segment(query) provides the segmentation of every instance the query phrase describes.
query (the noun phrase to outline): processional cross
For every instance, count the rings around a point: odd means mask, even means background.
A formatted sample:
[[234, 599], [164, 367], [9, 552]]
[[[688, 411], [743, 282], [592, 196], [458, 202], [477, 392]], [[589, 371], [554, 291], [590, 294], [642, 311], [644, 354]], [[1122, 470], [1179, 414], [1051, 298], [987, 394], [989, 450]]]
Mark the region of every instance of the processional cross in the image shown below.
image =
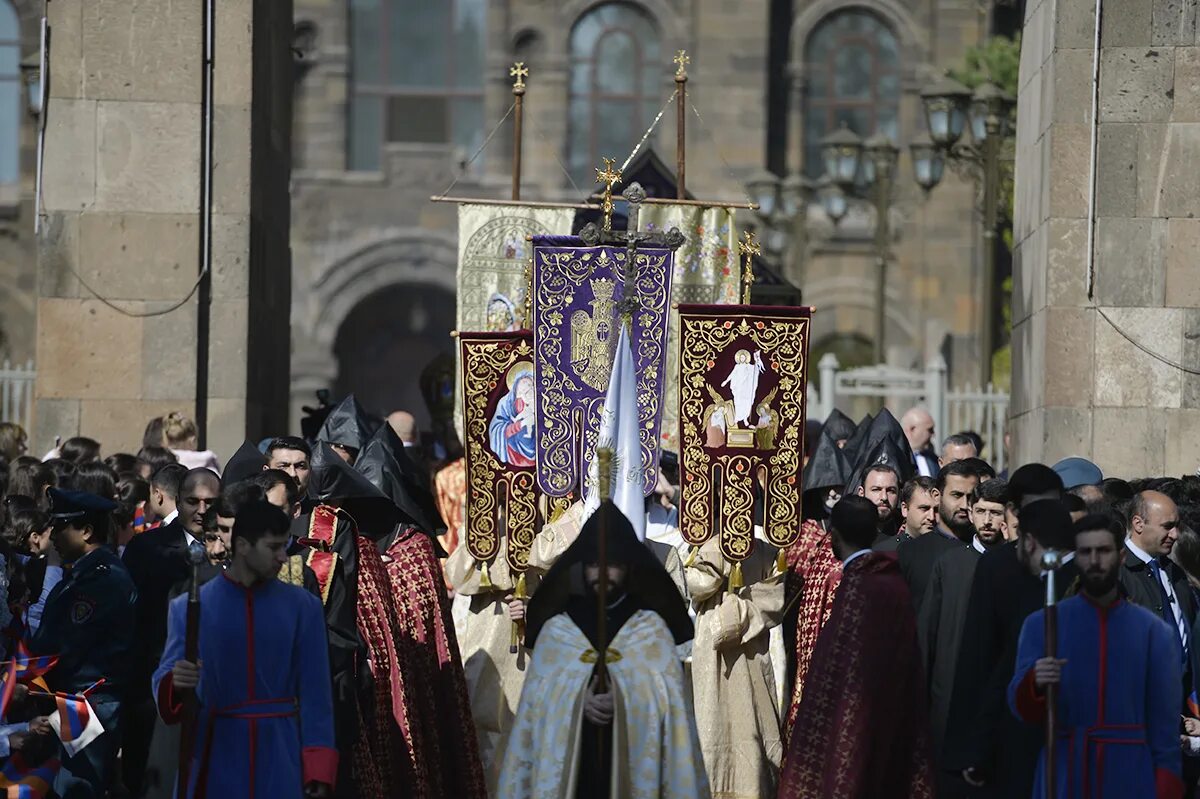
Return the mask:
[[675, 226], [666, 231], [639, 231], [640, 208], [647, 196], [645, 191], [637, 181], [629, 185], [621, 194], [627, 204], [627, 226], [624, 232], [611, 230], [611, 215], [613, 208], [611, 192], [613, 186], [621, 179], [621, 171], [613, 169], [613, 160], [604, 158], [605, 170], [597, 169], [597, 182], [605, 183], [606, 187], [602, 209], [604, 213], [603, 227], [599, 227], [594, 223], [589, 223], [579, 233], [580, 239], [588, 246], [625, 244], [626, 250], [626, 261], [623, 273], [623, 297], [617, 304], [617, 309], [622, 318], [631, 318], [633, 313], [640, 305], [637, 288], [636, 250], [639, 244], [676, 249], [684, 243], [685, 237]]
[[524, 62], [515, 62], [510, 69], [510, 77], [516, 78], [513, 85], [513, 89], [521, 89], [525, 88], [524, 78], [529, 77], [529, 71]]

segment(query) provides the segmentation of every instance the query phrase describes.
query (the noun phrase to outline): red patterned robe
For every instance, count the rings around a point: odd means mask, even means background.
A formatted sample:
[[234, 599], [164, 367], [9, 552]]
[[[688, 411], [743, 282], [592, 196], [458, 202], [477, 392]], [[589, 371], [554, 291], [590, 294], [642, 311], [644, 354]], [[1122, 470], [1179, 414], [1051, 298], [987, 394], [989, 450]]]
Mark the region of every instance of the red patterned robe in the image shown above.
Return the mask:
[[803, 522], [800, 537], [786, 552], [790, 575], [789, 584], [801, 583], [799, 589], [802, 593], [797, 612], [795, 680], [784, 728], [785, 746], [797, 714], [817, 637], [832, 612], [835, 593], [841, 578], [841, 563], [833, 553], [828, 534], [821, 522], [809, 519]]
[[488, 799], [462, 664], [441, 568], [431, 537], [412, 527], [401, 532], [387, 550], [384, 560], [399, 627], [395, 640], [404, 700], [403, 734], [410, 745], [412, 791], [405, 795], [436, 798]]
[[833, 797], [845, 799], [932, 799], [935, 790], [925, 686], [916, 633], [916, 622], [909, 591], [893, 555], [868, 551], [847, 563], [837, 593], [835, 608], [817, 641], [807, 675], [807, 683], [783, 769], [778, 799]]

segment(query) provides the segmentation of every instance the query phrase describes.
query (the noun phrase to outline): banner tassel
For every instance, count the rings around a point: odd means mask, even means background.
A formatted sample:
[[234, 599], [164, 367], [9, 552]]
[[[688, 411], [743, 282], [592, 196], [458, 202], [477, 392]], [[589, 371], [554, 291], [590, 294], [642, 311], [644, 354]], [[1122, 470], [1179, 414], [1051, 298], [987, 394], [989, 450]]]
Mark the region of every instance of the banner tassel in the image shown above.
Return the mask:
[[493, 589], [494, 586], [490, 578], [487, 562], [480, 563], [480, 572], [479, 585], [481, 589]]
[[744, 580], [740, 561], [735, 562], [729, 578], [729, 590], [734, 591], [738, 590], [744, 587]]

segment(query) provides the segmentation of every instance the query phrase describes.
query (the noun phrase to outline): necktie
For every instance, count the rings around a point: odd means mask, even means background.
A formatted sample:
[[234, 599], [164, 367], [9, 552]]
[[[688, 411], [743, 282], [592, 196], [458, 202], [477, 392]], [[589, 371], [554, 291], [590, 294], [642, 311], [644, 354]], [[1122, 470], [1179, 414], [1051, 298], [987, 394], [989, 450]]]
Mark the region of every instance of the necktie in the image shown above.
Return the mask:
[[1155, 582], [1159, 589], [1162, 603], [1162, 616], [1180, 638], [1182, 644], [1185, 661], [1188, 647], [1188, 643], [1185, 631], [1181, 629], [1180, 624], [1176, 617], [1170, 595], [1163, 583], [1162, 576], [1163, 569], [1157, 559], [1153, 559], [1148, 563]]

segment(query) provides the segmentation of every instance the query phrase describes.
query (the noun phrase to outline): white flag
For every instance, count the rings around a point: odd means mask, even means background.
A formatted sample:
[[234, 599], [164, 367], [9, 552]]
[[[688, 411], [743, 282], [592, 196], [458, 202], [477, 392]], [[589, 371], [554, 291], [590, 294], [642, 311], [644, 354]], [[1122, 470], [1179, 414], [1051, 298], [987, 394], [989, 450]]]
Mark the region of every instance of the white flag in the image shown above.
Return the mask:
[[50, 725], [62, 742], [67, 756], [71, 758], [106, 731], [103, 727], [89, 701], [83, 696], [63, 697], [58, 703], [58, 710], [50, 714], [48, 720]]
[[[636, 373], [626, 325], [621, 323], [620, 334], [601, 418], [597, 448], [608, 448], [612, 450], [611, 476], [612, 500], [630, 521], [639, 540], [645, 540], [645, 516], [643, 467], [639, 434], [638, 406], [636, 400]], [[585, 521], [600, 505], [598, 486], [598, 461], [594, 456], [588, 467], [587, 494], [584, 517]]]

